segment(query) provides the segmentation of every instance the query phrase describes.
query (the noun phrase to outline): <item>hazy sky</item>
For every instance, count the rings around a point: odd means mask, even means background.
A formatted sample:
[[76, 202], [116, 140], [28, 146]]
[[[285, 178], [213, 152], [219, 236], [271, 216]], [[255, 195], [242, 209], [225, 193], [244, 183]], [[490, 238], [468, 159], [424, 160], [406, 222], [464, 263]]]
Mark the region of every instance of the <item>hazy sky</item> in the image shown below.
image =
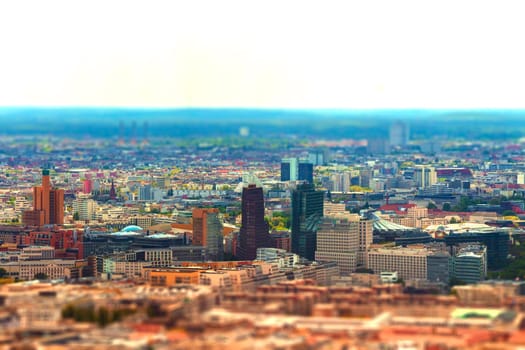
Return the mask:
[[404, 1], [400, 0], [324, 1], [249, 0], [171, 1], [27, 1], [17, 0], [0, 2], [0, 105], [47, 105], [189, 107], [375, 108], [525, 108], [525, 23], [523, 16], [525, 5], [522, 1]]

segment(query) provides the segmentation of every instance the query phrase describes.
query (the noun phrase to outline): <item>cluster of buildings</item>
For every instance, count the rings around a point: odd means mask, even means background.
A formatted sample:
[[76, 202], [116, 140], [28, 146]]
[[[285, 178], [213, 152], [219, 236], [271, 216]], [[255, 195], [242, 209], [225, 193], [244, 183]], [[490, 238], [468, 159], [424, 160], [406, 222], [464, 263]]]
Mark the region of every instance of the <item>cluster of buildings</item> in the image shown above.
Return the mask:
[[[503, 271], [512, 260], [512, 253], [525, 236], [525, 165], [519, 161], [519, 151], [510, 149], [507, 161], [486, 158], [486, 150], [459, 147], [441, 155], [435, 146], [410, 144], [405, 123], [392, 125], [389, 144], [371, 139], [363, 151], [363, 143], [352, 143], [350, 150], [345, 146], [290, 148], [286, 154], [250, 149], [243, 150], [197, 145], [193, 153], [166, 149], [166, 156], [157, 159], [149, 144], [117, 146], [116, 157], [101, 156], [102, 169], [84, 168], [88, 158], [59, 158], [53, 170], [39, 170], [24, 157], [16, 156], [24, 167], [13, 168], [12, 161], [0, 164], [0, 211], [6, 225], [0, 225], [0, 305], [7, 307], [0, 315], [0, 342], [26, 341], [33, 346], [119, 346], [187, 348], [253, 347], [254, 341], [265, 348], [288, 349], [311, 348], [363, 348], [372, 344], [377, 348], [481, 348], [502, 342], [521, 345], [525, 288], [521, 282], [485, 282], [491, 272]], [[52, 306], [49, 311], [29, 306], [39, 302]], [[457, 162], [464, 154], [467, 162]], [[41, 180], [41, 186], [28, 186]]]

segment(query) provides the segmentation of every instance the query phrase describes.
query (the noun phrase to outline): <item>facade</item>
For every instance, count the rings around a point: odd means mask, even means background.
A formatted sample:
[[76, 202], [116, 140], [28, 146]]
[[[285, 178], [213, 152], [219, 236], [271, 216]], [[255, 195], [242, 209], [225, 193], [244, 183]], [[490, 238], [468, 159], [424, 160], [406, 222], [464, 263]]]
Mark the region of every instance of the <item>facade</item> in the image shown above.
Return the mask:
[[302, 184], [297, 186], [297, 189], [292, 192], [292, 215], [291, 220], [292, 248], [292, 252], [310, 260], [315, 260], [316, 238], [317, 227], [323, 216], [323, 201], [324, 195], [323, 191], [316, 191], [314, 185], [310, 184]]
[[180, 284], [199, 284], [200, 280], [200, 275], [203, 270], [199, 268], [164, 268], [160, 269], [156, 268], [157, 269], [144, 269], [149, 283], [153, 286], [164, 287], [168, 287]]
[[357, 264], [357, 255], [359, 247], [359, 221], [353, 221], [350, 216], [329, 217], [325, 217], [319, 227], [317, 233], [317, 248], [315, 252], [315, 261], [335, 261], [339, 267], [341, 275], [348, 275], [355, 271]]
[[223, 231], [223, 226], [219, 218], [219, 211], [215, 208], [195, 208], [193, 211], [193, 236], [192, 245], [207, 247], [208, 253], [208, 258], [211, 260], [224, 260], [224, 247], [222, 231]]
[[451, 270], [452, 258], [448, 252], [437, 252], [427, 257], [427, 280], [435, 282], [440, 282], [448, 284], [450, 280], [451, 274]]
[[49, 259], [45, 260], [31, 260], [23, 261], [19, 262], [19, 280], [33, 280], [37, 274], [44, 274], [50, 279], [59, 279], [69, 277], [69, 270], [75, 267], [77, 262], [74, 260]]
[[477, 283], [485, 279], [487, 272], [487, 250], [485, 246], [479, 245], [468, 245], [468, 246], [461, 248], [455, 256], [453, 260], [453, 272], [456, 279], [466, 283]]
[[44, 169], [42, 173], [42, 185], [33, 187], [33, 210], [23, 212], [23, 224], [31, 226], [39, 226], [52, 224], [59, 225], [63, 225], [64, 217], [64, 190], [51, 188], [49, 173], [49, 170]]
[[383, 272], [397, 272], [400, 279], [407, 280], [426, 280], [428, 276], [427, 271], [427, 257], [432, 253], [425, 248], [401, 247], [395, 247], [393, 248], [372, 248], [368, 253], [368, 268], [372, 269], [374, 273], [379, 275]]
[[237, 257], [243, 260], [254, 260], [256, 257], [256, 252], [257, 248], [268, 247], [270, 246], [269, 226], [264, 217], [264, 197], [262, 188], [252, 184], [244, 188], [242, 194], [242, 220], [239, 237], [239, 245], [237, 251]]

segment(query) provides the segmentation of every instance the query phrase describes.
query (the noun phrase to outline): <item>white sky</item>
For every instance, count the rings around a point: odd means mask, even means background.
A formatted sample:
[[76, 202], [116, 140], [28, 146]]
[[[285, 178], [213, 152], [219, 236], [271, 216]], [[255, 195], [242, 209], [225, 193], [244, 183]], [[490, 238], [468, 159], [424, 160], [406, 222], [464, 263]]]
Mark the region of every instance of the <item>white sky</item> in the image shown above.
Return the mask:
[[178, 107], [352, 108], [525, 108], [525, 1], [406, 1], [400, 0], [322, 1], [250, 0], [120, 1], [31, 1], [16, 0], [0, 2], [0, 105], [53, 105]]

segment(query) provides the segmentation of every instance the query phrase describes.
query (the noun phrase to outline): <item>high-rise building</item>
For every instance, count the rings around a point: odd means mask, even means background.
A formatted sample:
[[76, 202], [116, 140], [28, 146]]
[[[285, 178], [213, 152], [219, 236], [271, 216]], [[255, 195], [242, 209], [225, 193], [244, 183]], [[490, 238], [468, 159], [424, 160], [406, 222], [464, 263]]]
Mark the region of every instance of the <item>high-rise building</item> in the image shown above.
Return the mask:
[[78, 214], [78, 220], [94, 220], [96, 217], [96, 213], [97, 203], [87, 195], [78, 195], [73, 204], [73, 212]]
[[44, 169], [42, 173], [42, 185], [33, 187], [33, 210], [24, 212], [23, 215], [23, 221], [25, 225], [40, 226], [50, 224], [62, 225], [64, 217], [64, 189], [59, 189], [51, 188], [49, 173], [49, 169]]
[[149, 201], [153, 200], [153, 191], [152, 186], [148, 184], [149, 185], [146, 185], [139, 187], [139, 195], [138, 199], [141, 201]]
[[239, 245], [237, 251], [237, 257], [242, 260], [253, 260], [256, 258], [257, 248], [271, 247], [269, 235], [269, 227], [264, 217], [264, 196], [262, 187], [258, 187], [255, 185], [251, 184], [243, 188], [242, 193], [242, 218], [239, 239]]
[[305, 161], [300, 161], [298, 165], [298, 180], [303, 181], [305, 181], [311, 184], [313, 183], [313, 164], [309, 162]]
[[398, 121], [390, 126], [390, 132], [389, 136], [390, 145], [395, 147], [397, 146], [401, 147], [405, 147], [408, 145], [409, 137], [409, 127], [405, 122]]
[[309, 183], [313, 183], [313, 163], [307, 160], [300, 160], [296, 158], [283, 158], [281, 164], [281, 181], [295, 181], [299, 180], [301, 181], [305, 181]]
[[93, 184], [91, 179], [84, 179], [83, 182], [83, 193], [86, 194], [91, 194], [92, 190], [92, 186]]
[[373, 222], [370, 220], [364, 220], [357, 214], [351, 214], [342, 210], [341, 212], [330, 212], [330, 214], [326, 214], [317, 232], [317, 247], [315, 255], [317, 261], [334, 261], [338, 264], [341, 274], [348, 274], [360, 267], [366, 267], [367, 262], [367, 258], [366, 254], [372, 243]]
[[215, 261], [224, 259], [224, 247], [222, 231], [223, 226], [219, 218], [219, 211], [215, 208], [194, 208], [192, 217], [193, 225], [193, 236], [192, 245], [206, 247], [208, 258]]
[[342, 275], [348, 275], [356, 270], [357, 264], [357, 254], [359, 247], [359, 216], [356, 221], [351, 215], [340, 215], [338, 216], [324, 217], [324, 218], [318, 229], [315, 256], [315, 260], [320, 261], [332, 261], [336, 262]]
[[297, 158], [283, 158], [281, 162], [281, 181], [296, 181], [298, 178], [298, 165]]
[[313, 184], [300, 184], [292, 193], [292, 215], [291, 219], [292, 247], [292, 252], [310, 260], [314, 260], [316, 247], [316, 234], [317, 228], [323, 216], [323, 205], [324, 195], [323, 191], [316, 191]]
[[414, 170], [414, 180], [417, 187], [422, 189], [427, 188], [437, 183], [437, 176], [435, 168], [427, 166], [417, 166]]
[[344, 171], [346, 172], [332, 174], [331, 177], [332, 184], [331, 189], [331, 191], [335, 192], [339, 192], [346, 193], [350, 191], [351, 181], [351, 176], [350, 172]]

